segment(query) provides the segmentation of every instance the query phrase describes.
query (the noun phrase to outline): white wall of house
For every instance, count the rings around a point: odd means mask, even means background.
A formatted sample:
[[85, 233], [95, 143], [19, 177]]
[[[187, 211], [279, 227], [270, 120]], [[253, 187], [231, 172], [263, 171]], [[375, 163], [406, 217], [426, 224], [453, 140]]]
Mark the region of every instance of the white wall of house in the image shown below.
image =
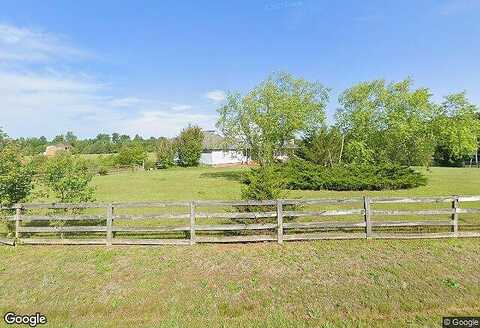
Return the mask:
[[200, 164], [211, 165], [231, 164], [240, 163], [246, 163], [248, 159], [241, 151], [229, 150], [230, 151], [214, 150], [212, 151], [206, 151], [202, 152], [200, 160]]

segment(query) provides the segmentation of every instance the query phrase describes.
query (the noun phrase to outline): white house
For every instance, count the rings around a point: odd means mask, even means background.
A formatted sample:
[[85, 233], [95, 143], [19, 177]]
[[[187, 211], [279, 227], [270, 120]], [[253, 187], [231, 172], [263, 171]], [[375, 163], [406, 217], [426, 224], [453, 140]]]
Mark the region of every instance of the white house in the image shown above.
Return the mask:
[[200, 159], [200, 163], [206, 165], [213, 165], [236, 164], [246, 164], [249, 162], [249, 158], [243, 151], [235, 149], [235, 147], [230, 147], [226, 145], [225, 140], [222, 136], [218, 135], [214, 130], [208, 130], [204, 132], [203, 150]]

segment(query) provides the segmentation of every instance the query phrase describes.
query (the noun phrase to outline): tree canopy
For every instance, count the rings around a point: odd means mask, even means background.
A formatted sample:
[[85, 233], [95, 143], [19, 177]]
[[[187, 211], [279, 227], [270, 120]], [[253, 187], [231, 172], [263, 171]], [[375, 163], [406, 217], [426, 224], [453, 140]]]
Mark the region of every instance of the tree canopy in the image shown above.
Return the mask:
[[431, 93], [427, 88], [412, 89], [412, 82], [409, 78], [399, 82], [387, 83], [383, 80], [377, 80], [358, 84], [346, 90], [340, 97], [339, 101], [341, 106], [336, 115], [336, 124], [345, 135], [348, 146], [346, 147], [347, 157], [354, 157], [355, 153], [370, 152], [372, 156], [372, 160], [376, 162], [389, 162], [407, 165], [420, 164], [428, 164], [433, 154], [436, 142], [434, 129], [432, 123], [435, 119], [437, 114], [436, 108], [431, 99]]
[[287, 73], [278, 73], [271, 76], [243, 96], [239, 93], [232, 93], [228, 94], [225, 105], [218, 109], [219, 117], [217, 126], [226, 137], [228, 143], [236, 145], [240, 148], [251, 152], [253, 158], [262, 166], [272, 163], [276, 155], [285, 151], [289, 143], [295, 136], [307, 133], [321, 127], [325, 121], [325, 109], [328, 98], [328, 90], [318, 82], [310, 82], [301, 78], [297, 78]]

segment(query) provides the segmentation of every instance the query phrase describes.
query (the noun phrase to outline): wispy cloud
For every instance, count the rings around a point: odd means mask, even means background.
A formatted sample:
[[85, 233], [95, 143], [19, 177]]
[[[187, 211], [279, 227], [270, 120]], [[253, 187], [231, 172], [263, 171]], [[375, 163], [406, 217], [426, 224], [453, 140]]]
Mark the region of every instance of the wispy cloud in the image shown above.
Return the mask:
[[71, 130], [82, 135], [95, 135], [100, 132], [110, 132], [117, 131], [133, 135], [138, 134], [146, 136], [174, 136], [184, 127], [188, 124], [197, 124], [203, 127], [210, 127], [214, 125], [215, 119], [214, 115], [197, 113], [192, 105], [165, 102], [160, 100], [131, 97], [116, 97], [109, 95], [110, 88], [98, 82], [67, 76], [62, 78], [57, 76], [53, 77], [48, 74], [26, 74], [0, 71], [0, 125], [4, 126], [9, 133], [11, 131], [18, 135], [21, 131], [36, 131], [35, 135], [44, 135], [51, 136]]
[[7, 24], [0, 23], [0, 61], [16, 61], [43, 62], [58, 58], [67, 59], [75, 59], [87, 57], [91, 55], [87, 52], [76, 48], [68, 44], [68, 40], [64, 37], [41, 31], [27, 28], [22, 28]]
[[[0, 93], [0, 123], [12, 136], [29, 135], [43, 135], [50, 136], [70, 130], [85, 136], [95, 135], [100, 132], [118, 132], [148, 136], [173, 136], [189, 123], [196, 124], [206, 127], [213, 126], [214, 118], [206, 114], [199, 113], [198, 109], [188, 104], [174, 103], [156, 99], [149, 99], [129, 94], [116, 94], [111, 83], [105, 82], [94, 76], [88, 76], [81, 71], [81, 63], [95, 58], [90, 53], [72, 46], [68, 39], [51, 33], [0, 23], [0, 65]], [[224, 92], [216, 90], [212, 93], [210, 99], [218, 101], [224, 98]], [[69, 65], [71, 57], [79, 60], [73, 65]]]
[[172, 114], [170, 110], [157, 110], [153, 111], [142, 111], [138, 117], [118, 122], [119, 127], [128, 134], [132, 135], [141, 131], [146, 135], [155, 136], [173, 136], [177, 134], [179, 130], [190, 124], [194, 124], [203, 127], [209, 127], [213, 126], [216, 117], [214, 115], [204, 114], [197, 114], [189, 112], [183, 112]]
[[207, 92], [205, 95], [206, 98], [211, 100], [215, 102], [221, 102], [225, 100], [226, 99], [226, 95], [224, 91], [220, 90], [214, 90]]

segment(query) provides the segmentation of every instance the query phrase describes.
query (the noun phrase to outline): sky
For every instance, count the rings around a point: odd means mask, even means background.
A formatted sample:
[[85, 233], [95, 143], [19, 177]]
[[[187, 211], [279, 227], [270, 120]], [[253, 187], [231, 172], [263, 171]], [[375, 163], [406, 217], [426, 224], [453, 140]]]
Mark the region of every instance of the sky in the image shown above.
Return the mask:
[[160, 1], [136, 1], [104, 0], [100, 1], [2, 0], [0, 4], [0, 126], [12, 137], [46, 136], [50, 137], [70, 131], [82, 137], [93, 137], [100, 133], [116, 132], [147, 137], [154, 136], [173, 136], [190, 123], [206, 129], [214, 128], [217, 110], [228, 92], [247, 92], [273, 72], [287, 71], [298, 77], [320, 82], [331, 90], [327, 111], [330, 122], [338, 105], [338, 95], [357, 82], [376, 79], [395, 81], [409, 77], [413, 79], [416, 87], [429, 87], [436, 102], [449, 93], [465, 91], [472, 102], [480, 106], [480, 0], [434, 0], [322, 1], [318, 0]]

